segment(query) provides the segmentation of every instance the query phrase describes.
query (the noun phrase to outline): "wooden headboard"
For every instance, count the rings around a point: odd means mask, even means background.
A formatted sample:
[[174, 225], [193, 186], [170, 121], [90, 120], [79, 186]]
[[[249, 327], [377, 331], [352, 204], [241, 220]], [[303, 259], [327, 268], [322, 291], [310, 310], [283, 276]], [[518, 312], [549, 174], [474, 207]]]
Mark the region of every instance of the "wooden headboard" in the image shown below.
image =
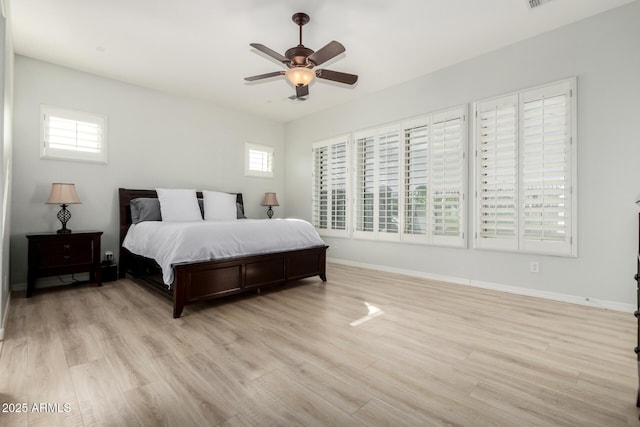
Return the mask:
[[[130, 203], [132, 199], [141, 198], [157, 198], [157, 194], [155, 190], [142, 190], [119, 188], [119, 208], [120, 220], [119, 247], [121, 247], [127, 232], [132, 222]], [[244, 215], [244, 209], [242, 193], [236, 193], [236, 202], [240, 204]], [[197, 192], [197, 198], [203, 198], [202, 192]]]

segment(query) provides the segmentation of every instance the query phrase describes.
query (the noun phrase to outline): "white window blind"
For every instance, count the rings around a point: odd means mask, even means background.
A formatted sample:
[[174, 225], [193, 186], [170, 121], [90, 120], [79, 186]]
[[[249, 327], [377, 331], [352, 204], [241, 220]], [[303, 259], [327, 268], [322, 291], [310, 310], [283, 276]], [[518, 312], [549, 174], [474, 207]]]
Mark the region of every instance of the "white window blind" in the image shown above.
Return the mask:
[[429, 176], [430, 131], [429, 118], [425, 118], [405, 124], [404, 134], [405, 162], [404, 181], [405, 199], [405, 209], [404, 233], [409, 239], [412, 235], [422, 239], [429, 235], [430, 224], [428, 211], [430, 206], [428, 202]]
[[312, 188], [312, 223], [318, 230], [320, 234], [340, 236], [348, 235], [349, 214], [348, 203], [349, 175], [348, 177], [349, 151], [348, 137], [345, 136], [328, 141], [320, 142], [313, 145]]
[[478, 246], [499, 249], [517, 249], [517, 202], [518, 168], [517, 144], [518, 136], [517, 96], [514, 95], [480, 104], [477, 110], [477, 148], [477, 159], [478, 183], [477, 188]]
[[358, 237], [398, 240], [400, 235], [400, 222], [401, 172], [402, 153], [400, 144], [401, 138], [400, 126], [389, 127], [359, 132], [355, 134], [355, 166], [356, 176], [355, 180], [356, 192], [356, 223], [354, 235]]
[[521, 177], [522, 181], [521, 214], [522, 246], [524, 250], [571, 253], [572, 230], [571, 175], [571, 146], [572, 140], [571, 121], [571, 85], [567, 83], [525, 92], [521, 96], [520, 105], [522, 126], [522, 170]]
[[248, 176], [269, 177], [273, 177], [273, 164], [274, 152], [273, 147], [266, 146], [249, 143], [245, 143], [245, 175]]
[[331, 184], [330, 188], [331, 200], [331, 229], [336, 230], [347, 230], [347, 186], [348, 161], [347, 157], [348, 141], [346, 140], [331, 145]]
[[454, 246], [465, 246], [465, 200], [464, 196], [466, 179], [465, 157], [467, 140], [466, 107], [459, 107], [447, 111], [408, 120], [380, 128], [361, 131], [354, 134], [355, 208], [355, 224], [354, 237], [385, 240], [399, 240], [421, 243]]
[[376, 211], [375, 207], [377, 202], [377, 198], [375, 194], [376, 187], [375, 178], [375, 135], [360, 134], [355, 136], [356, 164], [355, 168], [356, 172], [355, 182], [356, 184], [356, 217], [355, 232], [374, 232], [374, 222]]
[[576, 255], [575, 233], [576, 229], [575, 194], [575, 78], [557, 83], [478, 103], [476, 107], [477, 193], [476, 246], [482, 248], [499, 249], [560, 255]]
[[451, 246], [465, 246], [465, 189], [466, 175], [465, 164], [466, 142], [466, 107], [461, 107], [404, 122], [404, 223], [403, 240]]
[[320, 230], [327, 230], [329, 222], [329, 197], [330, 169], [330, 156], [329, 158], [330, 147], [326, 145], [314, 147], [313, 152], [313, 176], [312, 180], [313, 184], [312, 193], [312, 222], [315, 227]]
[[399, 234], [399, 203], [400, 175], [401, 171], [400, 164], [401, 160], [400, 141], [400, 133], [398, 129], [389, 129], [380, 134], [378, 138], [378, 145], [379, 153], [377, 165], [378, 167], [378, 192], [379, 196], [378, 207], [378, 233]]
[[433, 118], [431, 145], [432, 143], [432, 230], [434, 242], [446, 243], [447, 238], [461, 239], [464, 232], [463, 225], [464, 183], [465, 179], [464, 162], [464, 146], [466, 130], [464, 123], [464, 112], [459, 110], [437, 115]]
[[50, 106], [41, 105], [41, 158], [49, 159], [91, 161], [105, 163], [107, 159], [106, 152], [106, 116], [99, 115]]

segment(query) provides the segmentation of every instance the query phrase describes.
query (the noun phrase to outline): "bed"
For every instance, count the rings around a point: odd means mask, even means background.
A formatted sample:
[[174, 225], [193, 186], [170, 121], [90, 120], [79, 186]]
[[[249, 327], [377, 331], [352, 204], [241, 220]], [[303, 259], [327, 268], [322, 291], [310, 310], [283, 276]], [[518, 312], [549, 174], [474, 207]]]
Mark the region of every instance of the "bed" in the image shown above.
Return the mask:
[[[120, 260], [119, 278], [125, 278], [127, 273], [137, 279], [136, 281], [150, 286], [173, 300], [173, 318], [180, 317], [185, 306], [192, 303], [214, 299], [250, 291], [258, 291], [263, 287], [278, 285], [308, 277], [319, 276], [322, 281], [326, 281], [326, 251], [328, 247], [324, 243], [293, 250], [273, 250], [265, 253], [251, 254], [192, 262], [180, 262], [172, 264], [171, 284], [164, 281], [168, 276], [155, 259], [136, 254], [125, 248], [123, 244], [132, 225], [131, 201], [140, 198], [156, 199], [158, 196], [155, 190], [140, 190], [119, 188], [119, 199], [120, 227], [119, 234]], [[236, 200], [239, 211], [244, 212], [244, 208], [242, 194], [236, 194]], [[202, 199], [202, 193], [198, 192], [197, 197]]]

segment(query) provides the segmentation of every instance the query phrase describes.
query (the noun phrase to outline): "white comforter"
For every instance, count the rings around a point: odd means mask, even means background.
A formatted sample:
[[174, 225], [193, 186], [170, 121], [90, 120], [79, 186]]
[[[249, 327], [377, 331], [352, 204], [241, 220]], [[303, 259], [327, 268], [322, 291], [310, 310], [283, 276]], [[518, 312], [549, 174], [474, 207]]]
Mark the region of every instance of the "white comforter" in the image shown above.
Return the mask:
[[260, 220], [243, 219], [234, 221], [213, 221], [177, 222], [149, 221], [131, 225], [123, 242], [123, 247], [135, 254], [154, 259], [162, 268], [164, 282], [169, 286], [174, 281], [172, 264], [187, 262], [194, 262], [248, 255], [301, 249], [325, 244], [311, 224], [303, 220], [291, 219], [282, 219]]

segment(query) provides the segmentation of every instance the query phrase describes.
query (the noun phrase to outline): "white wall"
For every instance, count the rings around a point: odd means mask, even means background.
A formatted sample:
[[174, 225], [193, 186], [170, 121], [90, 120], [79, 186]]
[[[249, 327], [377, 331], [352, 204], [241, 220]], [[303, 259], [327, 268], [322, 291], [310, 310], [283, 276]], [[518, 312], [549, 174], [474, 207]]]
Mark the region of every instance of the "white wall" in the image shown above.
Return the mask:
[[0, 116], [0, 135], [1, 139], [0, 146], [0, 342], [4, 336], [4, 323], [7, 313], [9, 298], [9, 265], [10, 253], [9, 249], [10, 235], [10, 213], [9, 209], [11, 197], [12, 133], [13, 71], [13, 59], [14, 59], [10, 20], [6, 18], [9, 14], [9, 1], [3, 1], [1, 6], [5, 16], [0, 17], [0, 100], [2, 100], [2, 110]]
[[[327, 238], [332, 258], [478, 282], [531, 289], [541, 294], [547, 292], [625, 304], [635, 304], [635, 284], [632, 278], [635, 270], [638, 233], [638, 210], [634, 204], [640, 193], [640, 1], [450, 67], [331, 110], [289, 123], [286, 127], [286, 215], [311, 219], [311, 146], [313, 142], [352, 131], [505, 93], [576, 75], [578, 83], [578, 259], [484, 251], [471, 249], [448, 249], [406, 244]], [[528, 273], [531, 259], [540, 262], [540, 274]], [[360, 79], [367, 79], [366, 70], [360, 70]]]
[[[59, 206], [45, 204], [52, 182], [75, 182], [82, 204], [70, 206], [72, 217], [68, 225], [71, 230], [95, 229], [104, 231], [101, 250], [118, 251], [118, 226], [117, 191], [118, 187], [145, 188], [167, 187], [207, 189], [244, 193], [247, 217], [266, 217], [265, 209], [259, 205], [266, 190], [283, 194], [283, 165], [281, 161], [285, 128], [282, 124], [220, 107], [198, 100], [183, 98], [127, 84], [16, 55], [15, 66], [15, 116], [11, 249], [11, 284], [22, 286], [26, 281], [27, 232], [55, 231], [61, 226], [56, 217]], [[108, 116], [108, 165], [39, 159], [39, 110], [42, 103], [101, 114]], [[270, 179], [244, 177], [244, 145], [247, 141], [274, 147], [275, 177]], [[183, 75], [175, 78], [188, 78], [188, 68]]]

